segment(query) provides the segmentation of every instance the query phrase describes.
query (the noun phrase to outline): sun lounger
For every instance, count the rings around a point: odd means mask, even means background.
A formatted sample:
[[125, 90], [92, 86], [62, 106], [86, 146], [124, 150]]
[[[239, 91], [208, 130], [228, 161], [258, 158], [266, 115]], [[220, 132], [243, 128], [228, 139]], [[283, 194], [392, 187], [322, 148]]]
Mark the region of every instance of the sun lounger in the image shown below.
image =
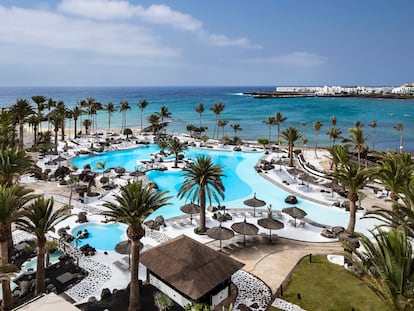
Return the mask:
[[306, 223], [304, 221], [300, 221], [298, 225], [300, 227], [304, 228]]
[[129, 266], [126, 262], [125, 263], [123, 259], [122, 261], [116, 260], [118, 261], [113, 262], [114, 265], [120, 269], [124, 271], [125, 271], [129, 270]]
[[288, 222], [290, 225], [295, 226], [295, 220], [293, 219], [289, 219]]

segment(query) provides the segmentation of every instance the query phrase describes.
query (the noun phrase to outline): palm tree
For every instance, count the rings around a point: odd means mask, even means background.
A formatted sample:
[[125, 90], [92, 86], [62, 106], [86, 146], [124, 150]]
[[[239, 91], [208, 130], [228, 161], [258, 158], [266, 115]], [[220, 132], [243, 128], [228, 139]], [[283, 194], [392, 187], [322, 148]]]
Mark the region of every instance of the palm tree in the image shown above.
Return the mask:
[[26, 154], [24, 150], [20, 150], [15, 147], [4, 146], [0, 148], [0, 185], [10, 186], [15, 183], [16, 183], [20, 176], [29, 172], [34, 169], [35, 164], [32, 157]]
[[57, 152], [58, 142], [58, 132], [64, 121], [65, 117], [64, 115], [56, 110], [55, 110], [52, 116], [51, 117], [50, 121], [53, 126], [54, 136], [54, 151]]
[[33, 132], [34, 136], [33, 141], [33, 147], [36, 148], [38, 140], [38, 127], [40, 123], [40, 120], [38, 116], [33, 114], [34, 115], [31, 115], [26, 119], [30, 127], [33, 127]]
[[401, 122], [397, 122], [396, 126], [393, 127], [399, 132], [400, 138], [399, 150], [401, 150], [398, 152], [402, 153], [403, 151], [403, 124]]
[[206, 199], [208, 198], [210, 205], [213, 199], [219, 204], [219, 195], [223, 200], [225, 188], [222, 181], [222, 177], [224, 177], [223, 171], [223, 167], [213, 163], [211, 157], [202, 155], [196, 158], [195, 161], [183, 169], [184, 173], [184, 181], [179, 190], [177, 195], [181, 200], [185, 197], [192, 202], [198, 202], [200, 206], [200, 220], [198, 230], [199, 233], [204, 233], [206, 230], [205, 221]]
[[268, 124], [268, 139], [270, 143], [271, 135], [271, 127], [275, 125], [276, 124], [276, 120], [275, 117], [267, 116], [269, 117], [265, 120], [263, 120], [263, 124], [264, 122], [267, 126]]
[[198, 114], [199, 112], [200, 120], [200, 128], [202, 128], [202, 114], [205, 110], [205, 108], [204, 103], [201, 102], [197, 104], [199, 105], [195, 107], [194, 109]]
[[171, 113], [166, 106], [163, 106], [160, 108], [160, 112], [157, 113], [161, 119], [161, 128], [165, 129], [164, 130], [165, 132], [166, 125], [164, 123], [164, 119], [169, 118], [171, 117]]
[[126, 111], [131, 109], [130, 105], [129, 105], [128, 101], [121, 101], [119, 108], [119, 110], [122, 114], [122, 118], [121, 133], [123, 132], [123, 131], [126, 127]]
[[331, 124], [334, 128], [335, 127], [337, 123], [337, 119], [336, 116], [331, 116], [330, 118]]
[[141, 115], [141, 121], [140, 125], [141, 129], [141, 133], [142, 133], [143, 127], [143, 112], [144, 110], [148, 105], [149, 104], [147, 100], [143, 99], [144, 100], [140, 100], [138, 104], [138, 108], [140, 109]]
[[[37, 111], [38, 109], [37, 115], [40, 121], [43, 117], [42, 112], [46, 107], [45, 102], [46, 104], [47, 99], [46, 97], [41, 95], [36, 95], [38, 96], [32, 96], [31, 98], [33, 102], [37, 105]], [[41, 130], [41, 127], [40, 128]]]
[[86, 119], [83, 121], [83, 125], [85, 128], [85, 134], [88, 135], [89, 135], [89, 130], [91, 126], [92, 123], [90, 119]]
[[33, 234], [36, 236], [37, 256], [36, 284], [35, 291], [35, 295], [39, 295], [45, 292], [45, 262], [46, 234], [50, 231], [55, 231], [55, 226], [59, 224], [62, 221], [71, 216], [69, 206], [64, 206], [54, 211], [54, 200], [52, 199], [39, 198], [26, 208], [24, 217], [17, 219], [16, 223], [19, 229]]
[[406, 193], [406, 191], [410, 189], [410, 185], [413, 173], [414, 173], [414, 163], [411, 158], [410, 154], [406, 153], [401, 153], [397, 154], [389, 151], [385, 154], [384, 154], [378, 162], [380, 165], [375, 167], [370, 170], [372, 174], [372, 178], [376, 178], [380, 180], [385, 187], [391, 191], [390, 195], [391, 199], [396, 201], [401, 198], [400, 193]]
[[34, 114], [34, 111], [32, 107], [28, 102], [26, 99], [18, 99], [14, 105], [10, 108], [11, 113], [15, 116], [18, 121], [19, 127], [19, 148], [22, 149], [24, 148], [24, 124], [26, 120], [26, 118], [32, 114]]
[[358, 194], [359, 190], [363, 188], [367, 184], [369, 180], [369, 171], [366, 169], [361, 169], [359, 165], [357, 165], [349, 161], [345, 163], [341, 163], [337, 171], [333, 172], [331, 175], [338, 180], [341, 186], [347, 190], [347, 197], [350, 203], [349, 209], [350, 217], [346, 232], [350, 234], [354, 234], [356, 219], [356, 203], [358, 200]]
[[105, 110], [108, 114], [108, 132], [110, 132], [111, 124], [111, 117], [116, 110], [116, 109], [115, 105], [111, 102], [108, 102], [105, 106]]
[[80, 106], [75, 106], [72, 111], [73, 115], [74, 123], [74, 138], [77, 138], [77, 122], [79, 118], [84, 112], [81, 108]]
[[211, 108], [210, 106], [210, 110], [214, 113], [216, 117], [216, 121], [213, 134], [213, 139], [215, 138], [216, 130], [217, 130], [217, 139], [218, 137], [218, 127], [217, 129], [220, 120], [220, 115], [223, 111], [225, 107], [225, 104], [221, 102], [215, 102]]
[[15, 146], [17, 141], [17, 137], [15, 125], [15, 118], [8, 109], [0, 109], [0, 145]]
[[64, 141], [65, 137], [65, 119], [70, 113], [69, 109], [66, 107], [63, 101], [59, 101], [57, 104], [56, 108], [56, 112], [60, 117], [61, 123], [59, 127], [60, 127], [61, 131], [61, 141]]
[[225, 120], [221, 119], [220, 121], [219, 119], [218, 126], [219, 127], [223, 128], [222, 129], [222, 140], [224, 140], [224, 135], [225, 137], [224, 130], [225, 126], [228, 124], [228, 120]]
[[342, 133], [342, 131], [338, 128], [330, 127], [328, 130], [327, 135], [329, 136], [330, 140], [330, 146], [335, 145], [336, 140]]
[[302, 125], [303, 137], [306, 137], [306, 130], [307, 122], [305, 121], [301, 121], [300, 123], [301, 127]]
[[318, 136], [319, 132], [323, 125], [319, 120], [313, 123], [313, 127], [315, 134], [315, 157], [318, 158], [317, 153], [318, 140]]
[[376, 120], [372, 120], [370, 124], [368, 124], [371, 128], [372, 126], [372, 150], [375, 151], [375, 136], [376, 132], [377, 122]]
[[358, 160], [358, 164], [360, 165], [361, 156], [361, 152], [362, 150], [367, 148], [366, 144], [367, 136], [365, 136], [361, 127], [357, 127], [353, 128], [350, 128], [349, 131], [350, 132], [349, 137], [351, 139], [351, 143], [353, 146], [354, 150], [358, 151], [357, 152]]
[[155, 135], [159, 128], [160, 122], [160, 116], [158, 114], [154, 113], [147, 117], [147, 120], [151, 125], [153, 133], [153, 135]]
[[274, 121], [277, 126], [277, 143], [279, 146], [280, 142], [280, 127], [281, 123], [282, 123], [288, 119], [287, 117], [283, 117], [282, 113], [278, 111], [276, 114], [275, 121]]
[[146, 234], [142, 225], [145, 218], [158, 209], [169, 204], [168, 201], [171, 197], [166, 197], [166, 192], [162, 191], [155, 192], [150, 185], [144, 187], [141, 180], [130, 182], [120, 188], [120, 194], [115, 195], [115, 202], [105, 202], [104, 206], [109, 209], [101, 213], [108, 218], [109, 222], [120, 222], [128, 225], [127, 232], [128, 239], [131, 241], [131, 275], [129, 304], [128, 311], [141, 310], [139, 287], [138, 279], [139, 249], [140, 240]]
[[[1, 265], [7, 265], [9, 258], [9, 251], [10, 241], [12, 241], [12, 234], [11, 225], [18, 219], [25, 215], [25, 211], [23, 210], [23, 206], [33, 199], [33, 195], [30, 194], [33, 190], [25, 188], [19, 185], [8, 186], [2, 185], [0, 187], [0, 255]], [[2, 288], [2, 310], [11, 310], [13, 306], [13, 298], [10, 287], [10, 280], [6, 278], [1, 280]]]
[[236, 144], [237, 131], [242, 131], [242, 127], [241, 129], [240, 124], [231, 124], [233, 125], [229, 125], [233, 128], [234, 132], [234, 141]]
[[172, 139], [168, 141], [167, 148], [171, 154], [172, 153], [176, 155], [175, 156], [174, 167], [178, 167], [178, 159], [179, 153], [183, 152], [184, 150], [184, 146], [177, 137], [173, 137]]
[[290, 160], [289, 165], [291, 167], [293, 167], [293, 148], [296, 141], [302, 138], [302, 135], [299, 130], [295, 127], [290, 126], [292, 127], [285, 128], [287, 129], [285, 130], [280, 133], [282, 138], [288, 143], [288, 152]]
[[386, 231], [377, 228], [376, 231], [370, 230], [374, 239], [358, 233], [359, 240], [362, 245], [363, 250], [359, 251], [352, 246], [355, 256], [348, 255], [349, 261], [363, 272], [363, 277], [361, 278], [374, 292], [378, 296], [388, 305], [390, 310], [399, 310], [403, 311], [410, 310], [414, 310], [414, 302], [413, 298], [414, 284], [412, 281], [414, 277], [414, 268], [413, 251], [411, 241], [408, 239], [406, 231], [401, 227], [396, 229], [392, 228]]

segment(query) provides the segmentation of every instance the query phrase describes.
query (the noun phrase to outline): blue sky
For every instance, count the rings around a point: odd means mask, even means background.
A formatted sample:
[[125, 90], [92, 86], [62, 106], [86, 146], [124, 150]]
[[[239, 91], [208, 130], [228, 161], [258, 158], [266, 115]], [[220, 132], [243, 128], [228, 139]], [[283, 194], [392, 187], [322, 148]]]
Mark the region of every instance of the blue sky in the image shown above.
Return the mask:
[[224, 0], [197, 1], [193, 0], [159, 1], [113, 0], [30, 0], [0, 0], [0, 86], [148, 86], [235, 85], [397, 85], [414, 81], [414, 17], [414, 0], [387, 1], [383, 0], [347, 1], [317, 0]]

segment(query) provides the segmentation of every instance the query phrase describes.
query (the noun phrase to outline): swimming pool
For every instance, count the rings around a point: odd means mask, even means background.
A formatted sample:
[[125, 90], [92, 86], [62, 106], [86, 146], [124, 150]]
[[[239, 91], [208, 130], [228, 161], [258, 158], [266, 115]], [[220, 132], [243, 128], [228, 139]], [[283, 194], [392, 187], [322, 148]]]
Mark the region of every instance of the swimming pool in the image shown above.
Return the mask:
[[79, 231], [84, 232], [85, 228], [89, 233], [88, 238], [81, 239], [77, 239], [71, 243], [74, 245], [80, 247], [87, 244], [97, 249], [105, 251], [113, 251], [116, 244], [122, 241], [127, 239], [126, 232], [127, 226], [123, 224], [119, 223], [103, 224], [90, 223], [86, 223], [75, 227], [71, 230], [71, 234], [76, 238]]
[[[221, 204], [231, 208], [246, 208], [243, 201], [252, 197], [254, 193], [261, 199], [272, 205], [274, 210], [280, 210], [287, 206], [283, 200], [291, 194], [279, 188], [259, 175], [254, 168], [256, 164], [261, 158], [264, 153], [256, 152], [240, 152], [210, 149], [190, 148], [185, 151], [186, 158], [194, 158], [201, 154], [210, 156], [215, 164], [224, 165], [224, 175], [223, 181], [225, 188], [225, 198]], [[169, 191], [168, 195], [173, 196], [170, 201], [172, 205], [161, 207], [148, 218], [153, 219], [160, 214], [167, 218], [182, 215], [179, 207], [187, 202], [176, 197], [183, 180], [182, 172], [153, 170], [146, 173], [148, 177], [154, 181], [160, 190]], [[73, 163], [82, 163], [80, 167], [87, 163], [91, 164], [106, 158], [110, 164], [106, 167], [119, 166], [125, 166], [127, 170], [134, 171], [137, 160], [150, 158], [151, 154], [159, 149], [154, 144], [134, 149], [104, 153], [96, 157], [81, 157], [82, 161], [74, 158]], [[306, 211], [309, 219], [322, 224], [347, 226], [349, 218], [349, 213], [337, 208], [328, 207], [298, 198], [297, 206]], [[367, 219], [357, 221], [356, 230], [363, 232], [368, 228], [372, 228], [375, 221]]]

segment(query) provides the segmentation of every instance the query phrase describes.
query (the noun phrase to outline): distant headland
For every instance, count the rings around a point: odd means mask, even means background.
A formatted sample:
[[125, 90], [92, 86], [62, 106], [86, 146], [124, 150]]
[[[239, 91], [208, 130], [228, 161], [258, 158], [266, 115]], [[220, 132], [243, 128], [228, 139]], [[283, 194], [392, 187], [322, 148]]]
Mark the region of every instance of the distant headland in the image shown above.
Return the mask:
[[297, 87], [276, 87], [275, 90], [269, 91], [262, 91], [248, 92], [243, 94], [259, 99], [264, 98], [286, 98], [309, 97], [356, 97], [400, 99], [414, 99], [414, 83], [409, 84], [405, 84], [399, 87], [373, 87], [357, 86], [345, 87], [339, 86]]

